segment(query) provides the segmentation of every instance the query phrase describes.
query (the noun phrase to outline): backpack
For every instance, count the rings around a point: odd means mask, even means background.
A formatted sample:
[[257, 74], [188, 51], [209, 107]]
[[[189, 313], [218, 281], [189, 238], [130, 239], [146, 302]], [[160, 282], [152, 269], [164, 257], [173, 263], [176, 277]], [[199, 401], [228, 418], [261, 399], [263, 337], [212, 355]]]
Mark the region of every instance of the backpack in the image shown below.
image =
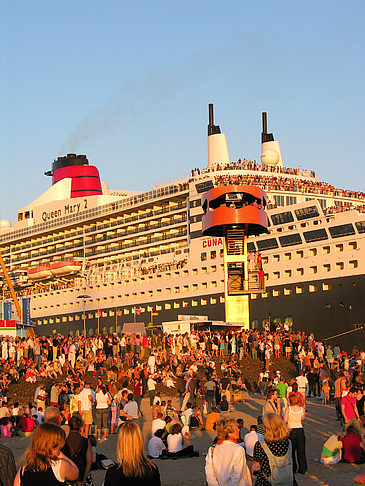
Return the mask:
[[82, 481], [84, 475], [86, 464], [86, 454], [88, 446], [88, 439], [84, 438], [83, 437], [77, 450], [74, 450], [69, 440], [66, 439], [66, 442], [69, 453], [67, 455], [75, 464], [79, 470], [79, 476], [77, 481]]
[[289, 439], [289, 445], [287, 453], [283, 456], [279, 457], [273, 455], [265, 441], [259, 441], [262, 447], [268, 458], [271, 471], [270, 477], [264, 477], [272, 486], [292, 486], [293, 482], [292, 452], [292, 445]]

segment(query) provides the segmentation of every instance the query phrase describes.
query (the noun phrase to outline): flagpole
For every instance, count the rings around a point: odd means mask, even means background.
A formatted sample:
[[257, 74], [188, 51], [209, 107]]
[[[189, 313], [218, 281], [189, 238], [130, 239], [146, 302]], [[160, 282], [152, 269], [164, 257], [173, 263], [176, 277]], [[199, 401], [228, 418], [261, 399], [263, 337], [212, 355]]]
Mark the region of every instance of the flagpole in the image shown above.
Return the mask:
[[134, 306], [133, 310], [134, 314], [134, 323], [136, 323], [136, 309]]
[[115, 331], [117, 334], [117, 308], [115, 308]]
[[98, 335], [100, 335], [100, 317], [99, 310], [98, 308], [97, 318], [97, 322], [98, 328], [97, 327], [98, 331]]

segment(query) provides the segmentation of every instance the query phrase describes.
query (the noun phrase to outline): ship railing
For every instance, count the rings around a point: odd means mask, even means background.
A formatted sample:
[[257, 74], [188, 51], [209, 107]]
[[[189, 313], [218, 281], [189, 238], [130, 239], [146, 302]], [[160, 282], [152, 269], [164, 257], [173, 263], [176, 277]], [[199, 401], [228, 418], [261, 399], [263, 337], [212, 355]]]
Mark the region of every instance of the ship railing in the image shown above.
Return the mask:
[[154, 188], [162, 187], [167, 185], [182, 181], [188, 180], [190, 178], [190, 174], [184, 174], [178, 176], [161, 181], [158, 182], [153, 185]]
[[147, 201], [161, 197], [165, 197], [178, 192], [187, 191], [188, 189], [188, 182], [181, 182], [174, 185], [165, 186], [156, 188], [151, 191], [143, 193], [103, 205], [97, 208], [87, 209], [75, 215], [65, 216], [46, 222], [37, 224], [31, 227], [13, 231], [0, 236], [0, 242], [10, 241], [19, 237], [25, 236], [45, 231], [58, 226], [64, 226], [68, 224], [72, 224], [102, 215], [113, 213], [117, 210], [122, 210], [134, 207]]

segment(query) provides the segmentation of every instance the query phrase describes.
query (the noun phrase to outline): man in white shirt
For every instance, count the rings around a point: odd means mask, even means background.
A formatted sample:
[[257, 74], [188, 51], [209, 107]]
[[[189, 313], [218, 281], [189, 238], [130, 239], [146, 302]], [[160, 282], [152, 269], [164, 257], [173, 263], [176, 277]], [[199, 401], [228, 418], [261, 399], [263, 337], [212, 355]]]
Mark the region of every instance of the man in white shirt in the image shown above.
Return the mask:
[[134, 419], [138, 419], [138, 405], [136, 401], [134, 399], [133, 394], [130, 393], [128, 396], [128, 401], [125, 405], [123, 409], [123, 412], [128, 415]]
[[148, 455], [152, 458], [157, 458], [163, 455], [165, 455], [166, 449], [165, 445], [162, 440], [161, 437], [163, 433], [161, 429], [158, 429], [155, 434], [150, 440], [148, 444]]
[[83, 388], [78, 395], [78, 406], [79, 412], [81, 416], [84, 421], [84, 425], [83, 436], [87, 438], [89, 434], [90, 424], [91, 426], [93, 422], [92, 411], [92, 406], [93, 400], [91, 391], [91, 387], [89, 383], [86, 383]]
[[156, 358], [154, 353], [153, 353], [149, 356], [147, 364], [148, 368], [152, 374], [155, 372], [155, 366]]
[[160, 412], [157, 413], [157, 418], [152, 421], [151, 430], [151, 435], [154, 436], [156, 431], [160, 429], [164, 429], [166, 424], [166, 423], [163, 419], [163, 414]]
[[305, 400], [307, 385], [308, 387], [308, 380], [306, 376], [304, 376], [304, 371], [303, 369], [300, 373], [300, 375], [296, 377], [296, 381], [298, 385], [298, 390], [301, 394], [303, 396], [303, 400]]
[[257, 441], [264, 440], [264, 436], [261, 434], [257, 433], [257, 425], [251, 425], [250, 428], [250, 432], [244, 436], [244, 440], [243, 444], [245, 448], [246, 452], [246, 457], [248, 457], [252, 458], [253, 456], [254, 446]]
[[154, 398], [156, 393], [156, 381], [154, 380], [153, 379], [151, 375], [150, 375], [147, 382], [147, 386], [149, 394], [150, 400], [150, 406], [152, 407], [154, 402]]

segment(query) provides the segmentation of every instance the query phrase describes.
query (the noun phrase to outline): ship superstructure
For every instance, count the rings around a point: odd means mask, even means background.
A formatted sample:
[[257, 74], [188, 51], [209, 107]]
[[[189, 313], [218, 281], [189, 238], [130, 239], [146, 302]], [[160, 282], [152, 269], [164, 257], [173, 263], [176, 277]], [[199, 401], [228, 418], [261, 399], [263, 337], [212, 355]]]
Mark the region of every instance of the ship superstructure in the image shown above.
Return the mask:
[[[320, 182], [313, 171], [285, 167], [279, 143], [267, 130], [267, 116], [263, 114], [262, 152], [261, 163], [244, 159], [230, 163], [226, 137], [214, 123], [212, 108], [208, 130], [208, 166], [203, 170], [196, 169], [178, 179], [157, 184], [148, 192], [110, 190], [100, 178], [96, 167], [90, 166], [86, 157], [70, 154], [55, 161], [49, 174], [53, 176], [51, 188], [30, 204], [18, 211], [18, 217], [13, 226], [7, 221], [0, 222], [0, 249], [7, 267], [18, 282], [16, 288], [19, 296], [31, 297], [31, 317], [38, 333], [47, 334], [55, 329], [63, 333], [80, 333], [86, 325], [88, 335], [120, 331], [123, 323], [137, 320], [155, 323], [177, 320], [179, 315], [205, 315], [211, 320], [226, 320], [224, 303], [225, 273], [223, 239], [218, 236], [202, 236], [203, 195], [215, 187], [248, 185], [261, 188], [267, 193], [269, 234], [248, 237], [249, 265], [256, 266], [259, 257], [265, 276], [265, 293], [252, 293], [250, 301], [251, 316], [249, 326], [261, 328], [266, 319], [286, 321], [297, 327], [324, 336], [350, 329], [354, 323], [363, 321], [360, 295], [364, 293], [364, 269], [365, 194], [335, 188], [328, 183]], [[4, 287], [4, 299], [9, 298]]]

